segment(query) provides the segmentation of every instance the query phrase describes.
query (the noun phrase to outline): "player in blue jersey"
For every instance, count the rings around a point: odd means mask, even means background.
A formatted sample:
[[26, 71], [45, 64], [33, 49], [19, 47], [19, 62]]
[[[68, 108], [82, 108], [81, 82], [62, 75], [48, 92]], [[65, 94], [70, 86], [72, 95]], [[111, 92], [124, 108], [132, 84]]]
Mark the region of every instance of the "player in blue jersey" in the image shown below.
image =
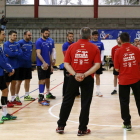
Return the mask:
[[[66, 52], [69, 46], [74, 43], [73, 40], [73, 35], [74, 37], [73, 32], [68, 32], [67, 35], [67, 39], [68, 41], [63, 44], [62, 49], [64, 56], [65, 57]], [[64, 67], [64, 77], [63, 90], [63, 98], [66, 92], [67, 87], [69, 79], [69, 73]], [[76, 95], [78, 97], [80, 97], [79, 89], [78, 88]]]
[[23, 39], [17, 42], [19, 43], [23, 53], [23, 57], [20, 60], [20, 66], [19, 64], [20, 70], [20, 80], [17, 81], [16, 88], [16, 101], [20, 101], [18, 94], [19, 95], [20, 86], [23, 80], [25, 80], [24, 86], [25, 90], [25, 94], [24, 99], [26, 101], [32, 101], [36, 99], [34, 98], [32, 98], [29, 94], [30, 81], [32, 78], [32, 64], [31, 59], [33, 47], [33, 43], [29, 40], [31, 40], [31, 37], [32, 35], [30, 31], [25, 31], [24, 34], [24, 39]]
[[[50, 35], [50, 31], [48, 27], [48, 29], [49, 33], [46, 40], [51, 48], [50, 51], [50, 55], [52, 55], [52, 64], [50, 65], [54, 66], [56, 61], [56, 53], [54, 41], [53, 39], [49, 37]], [[50, 78], [47, 78], [45, 82], [46, 87], [47, 91], [46, 98], [51, 99], [55, 99], [56, 97], [57, 96], [53, 96], [51, 92], [50, 94]]]
[[[9, 71], [9, 76], [12, 76], [14, 73], [14, 69], [11, 67], [12, 66], [5, 61], [5, 56], [1, 47], [1, 44], [0, 46], [0, 90], [2, 91], [1, 102], [3, 115], [0, 121], [0, 125], [1, 124], [6, 120], [12, 120], [18, 118], [15, 116], [13, 116], [7, 113], [7, 102], [8, 90], [5, 79], [4, 74], [4, 68], [8, 73]], [[0, 44], [3, 40], [4, 42], [5, 37], [5, 33], [4, 29], [0, 28]]]
[[[98, 41], [99, 34], [98, 31], [94, 31], [93, 30], [92, 35], [93, 40], [89, 41], [94, 44], [99, 48], [101, 56], [101, 63], [102, 61], [103, 63], [104, 55], [104, 44], [102, 42]], [[102, 72], [102, 62], [101, 64], [101, 65], [99, 69], [97, 70], [95, 75], [96, 77], [96, 96], [102, 97], [103, 95], [100, 91], [100, 74], [104, 73]]]
[[13, 104], [20, 105], [22, 105], [22, 103], [18, 101], [16, 101], [15, 96], [16, 81], [19, 80], [20, 80], [19, 69], [20, 58], [22, 57], [22, 51], [19, 44], [15, 42], [17, 38], [17, 32], [15, 31], [11, 31], [7, 34], [9, 34], [9, 40], [4, 43], [4, 47], [3, 47], [5, 55], [6, 55], [6, 60], [15, 70], [15, 71], [14, 75], [10, 77], [8, 75], [10, 74], [6, 73], [5, 72], [6, 83], [9, 88], [9, 84], [11, 83], [10, 92], [11, 90], [11, 102], [8, 101], [9, 107], [11, 107], [9, 106], [13, 107]]
[[52, 65], [51, 67], [52, 61], [52, 56], [50, 54], [51, 49], [50, 45], [46, 40], [48, 37], [49, 32], [48, 28], [44, 28], [42, 29], [41, 30], [41, 38], [38, 39], [35, 44], [36, 51], [37, 57], [37, 67], [39, 83], [39, 96], [38, 101], [40, 104], [48, 106], [49, 105], [49, 101], [45, 100], [44, 97], [44, 92], [46, 79], [50, 78], [50, 73], [52, 70]]

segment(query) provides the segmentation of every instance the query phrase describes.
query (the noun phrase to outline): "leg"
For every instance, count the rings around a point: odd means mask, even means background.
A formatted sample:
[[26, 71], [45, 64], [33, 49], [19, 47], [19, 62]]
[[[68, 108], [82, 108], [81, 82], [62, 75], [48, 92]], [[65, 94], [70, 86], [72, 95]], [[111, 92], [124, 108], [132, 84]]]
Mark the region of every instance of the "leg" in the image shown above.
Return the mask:
[[66, 122], [68, 118], [70, 113], [75, 99], [75, 95], [77, 90], [78, 87], [79, 89], [79, 82], [77, 82], [73, 76], [70, 76], [69, 80], [68, 85], [65, 96], [64, 97], [61, 107], [59, 117], [59, 119], [57, 123], [58, 123], [58, 127], [64, 127], [66, 126]]
[[11, 91], [12, 100], [13, 102], [15, 98], [15, 94], [16, 84], [16, 80], [13, 80], [11, 83], [10, 91]]
[[96, 85], [99, 86], [100, 86], [100, 74], [96, 74], [95, 77], [96, 75]]
[[23, 80], [17, 80], [16, 84], [16, 88], [15, 91], [17, 97], [19, 94], [20, 88], [22, 81]]
[[130, 125], [131, 123], [131, 117], [129, 112], [129, 108], [130, 96], [130, 85], [119, 85], [119, 96], [121, 111], [121, 116], [124, 121], [124, 125]]
[[80, 124], [79, 126], [79, 130], [85, 131], [87, 130], [87, 126], [89, 121], [89, 116], [90, 106], [92, 98], [93, 92], [94, 83], [94, 79], [90, 76], [89, 76], [85, 78], [81, 85], [81, 111], [79, 119]]
[[25, 79], [24, 88], [25, 88], [25, 92], [29, 92], [30, 84], [30, 79]]
[[68, 83], [69, 79], [69, 74], [65, 68], [64, 69], [64, 77], [63, 90], [63, 97], [65, 95]]
[[114, 75], [114, 87], [116, 91], [117, 89], [116, 90], [117, 87], [117, 83], [118, 75]]
[[138, 81], [138, 82], [134, 84], [131, 86], [134, 93], [134, 95], [137, 107], [139, 115], [140, 117], [140, 81]]
[[50, 90], [50, 78], [47, 78], [45, 81], [46, 88], [47, 90], [47, 94], [49, 94]]

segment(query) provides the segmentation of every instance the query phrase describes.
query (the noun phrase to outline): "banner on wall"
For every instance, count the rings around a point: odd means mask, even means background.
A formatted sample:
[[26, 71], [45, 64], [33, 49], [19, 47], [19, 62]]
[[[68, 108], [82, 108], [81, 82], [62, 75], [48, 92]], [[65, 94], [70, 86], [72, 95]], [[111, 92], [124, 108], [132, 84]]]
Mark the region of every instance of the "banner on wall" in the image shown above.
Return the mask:
[[139, 29], [135, 30], [128, 30], [122, 29], [124, 30], [119, 29], [109, 30], [100, 29], [99, 31], [98, 29], [99, 35], [99, 39], [101, 40], [105, 38], [107, 40], [116, 40], [118, 36], [120, 36], [121, 33], [125, 32], [129, 33], [130, 37], [130, 42], [134, 42], [135, 37], [136, 38], [139, 38], [140, 40], [140, 29], [138, 30]]
[[0, 0], [0, 17], [1, 19], [2, 15], [5, 15], [5, 0]]

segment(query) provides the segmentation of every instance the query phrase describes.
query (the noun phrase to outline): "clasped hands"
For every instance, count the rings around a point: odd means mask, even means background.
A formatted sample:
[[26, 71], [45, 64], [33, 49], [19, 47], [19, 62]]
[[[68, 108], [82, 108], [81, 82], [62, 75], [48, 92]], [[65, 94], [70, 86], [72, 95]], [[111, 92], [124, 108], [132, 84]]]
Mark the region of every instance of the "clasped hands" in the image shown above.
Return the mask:
[[76, 81], [81, 82], [84, 80], [85, 76], [85, 74], [83, 73], [76, 73], [75, 76]]

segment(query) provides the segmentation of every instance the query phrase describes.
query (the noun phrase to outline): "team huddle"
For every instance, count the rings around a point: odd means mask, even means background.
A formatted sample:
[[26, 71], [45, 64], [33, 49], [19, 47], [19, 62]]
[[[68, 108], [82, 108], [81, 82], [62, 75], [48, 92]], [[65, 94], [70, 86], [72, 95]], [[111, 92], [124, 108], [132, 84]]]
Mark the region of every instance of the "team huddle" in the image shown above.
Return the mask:
[[[61, 134], [64, 133], [64, 129], [69, 116], [76, 96], [81, 97], [81, 111], [79, 119], [80, 124], [79, 125], [78, 136], [82, 136], [91, 132], [87, 127], [89, 120], [89, 113], [91, 101], [92, 101], [94, 85], [94, 73], [96, 78], [96, 96], [103, 97], [103, 95], [100, 91], [100, 74], [102, 74], [102, 64], [104, 57], [104, 44], [100, 41], [98, 41], [99, 34], [98, 31], [92, 31], [92, 41], [91, 38], [91, 29], [88, 27], [83, 27], [80, 31], [80, 38], [77, 42], [73, 43], [73, 38], [74, 34], [72, 32], [68, 32], [67, 37], [68, 41], [62, 45], [62, 49], [64, 56], [64, 70], [63, 99], [60, 111], [59, 119], [57, 123], [58, 125], [56, 132]], [[22, 105], [19, 96], [20, 87], [23, 80], [25, 81], [24, 84], [25, 91], [24, 100], [27, 101], [33, 101], [36, 99], [31, 97], [29, 92], [30, 86], [30, 81], [32, 78], [32, 66], [31, 59], [33, 47], [33, 43], [31, 41], [31, 37], [32, 35], [30, 31], [24, 31], [24, 38], [16, 43], [17, 35], [17, 31], [10, 31], [8, 34], [10, 39], [3, 44], [3, 50], [0, 45], [0, 89], [2, 92], [1, 100], [3, 115], [1, 119], [0, 123], [2, 123], [6, 120], [13, 120], [18, 117], [10, 115], [7, 111], [7, 107], [12, 107], [15, 105]], [[114, 91], [110, 94], [112, 95], [117, 93], [117, 80], [119, 74], [119, 95], [121, 110], [121, 114], [123, 121], [123, 127], [130, 131], [131, 129], [131, 117], [129, 111], [129, 104], [130, 88], [132, 88], [135, 98], [139, 114], [140, 116], [140, 68], [140, 51], [137, 46], [130, 45], [130, 37], [128, 33], [122, 33], [117, 39], [117, 46], [113, 47], [111, 53], [114, 66], [113, 75], [114, 73]], [[45, 106], [50, 106], [50, 101], [46, 99], [55, 99], [56, 97], [50, 93], [50, 77], [53, 72], [53, 67], [56, 61], [56, 53], [53, 39], [49, 38], [50, 32], [49, 28], [46, 27], [41, 29], [41, 37], [35, 42], [35, 46], [37, 59], [37, 69], [39, 84], [39, 92], [38, 103]], [[0, 44], [5, 38], [5, 34], [4, 29], [0, 29]], [[8, 100], [9, 85], [10, 87], [11, 97], [11, 101]], [[46, 98], [44, 98], [44, 94], [45, 86], [47, 91]], [[79, 86], [81, 90], [79, 92]]]

